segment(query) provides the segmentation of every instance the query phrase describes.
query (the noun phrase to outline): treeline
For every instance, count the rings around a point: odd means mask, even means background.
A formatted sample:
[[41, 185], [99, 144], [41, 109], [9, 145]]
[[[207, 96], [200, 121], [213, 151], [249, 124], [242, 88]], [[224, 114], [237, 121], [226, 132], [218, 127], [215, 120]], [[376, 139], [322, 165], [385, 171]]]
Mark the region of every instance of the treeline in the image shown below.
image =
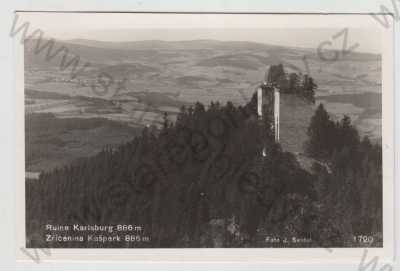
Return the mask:
[[282, 64], [278, 65], [272, 65], [269, 69], [268, 73], [266, 77], [266, 82], [274, 84], [279, 88], [282, 93], [287, 93], [294, 94], [303, 98], [315, 104], [315, 90], [317, 89], [317, 85], [312, 77], [306, 74], [294, 73], [287, 73], [284, 68]]
[[[66, 167], [42, 174], [39, 180], [29, 180], [26, 184], [26, 215], [27, 247], [245, 247], [315, 247], [378, 246], [382, 244], [382, 172], [381, 147], [372, 143], [366, 138], [360, 140], [358, 133], [347, 117], [338, 122], [334, 122], [321, 104], [318, 108], [309, 126], [309, 141], [306, 149], [309, 157], [313, 157], [315, 164], [310, 172], [303, 169], [293, 154], [282, 151], [280, 145], [274, 142], [269, 118], [258, 120], [256, 94], [247, 105], [235, 107], [230, 101], [225, 106], [213, 101], [207, 108], [199, 102], [192, 107], [182, 107], [175, 123], [165, 114], [162, 129], [146, 128], [132, 141], [117, 148], [106, 148], [97, 155]], [[46, 232], [44, 225], [49, 224], [57, 225], [88, 224], [108, 225], [125, 224], [142, 226], [140, 234], [151, 237], [149, 242], [113, 243], [68, 242], [50, 243], [44, 240]], [[289, 240], [293, 237], [310, 239], [309, 243], [269, 243], [265, 241], [265, 236], [274, 236]], [[358, 234], [373, 235], [374, 243], [360, 244], [352, 240]], [[265, 158], [261, 155], [264, 148], [266, 153]]]
[[[312, 202], [316, 198], [311, 174], [302, 169], [293, 155], [282, 151], [267, 128], [270, 124], [267, 119], [260, 123], [256, 111], [256, 95], [246, 106], [236, 107], [230, 102], [225, 105], [212, 102], [207, 109], [200, 102], [189, 108], [182, 107], [175, 123], [169, 121], [168, 115], [164, 115], [164, 124], [161, 131], [145, 127], [141, 136], [115, 149], [106, 148], [96, 156], [67, 167], [42, 174], [39, 180], [26, 182], [27, 247], [125, 247], [241, 247], [274, 246], [265, 242], [265, 231], [278, 236], [311, 236], [318, 233], [311, 228], [316, 212]], [[76, 223], [85, 224], [127, 224], [140, 225], [143, 229], [143, 234], [151, 237], [151, 242], [127, 243], [106, 243], [75, 242], [49, 243], [44, 240], [46, 232], [43, 226], [48, 223], [63, 225]], [[262, 159], [261, 153], [265, 146], [268, 156]]]
[[321, 103], [312, 118], [308, 131], [309, 140], [306, 145], [307, 153], [321, 162], [314, 165], [317, 180], [315, 185], [321, 206], [321, 216], [322, 228], [326, 229], [321, 238], [332, 241], [332, 245], [346, 244], [351, 245], [354, 237], [360, 235], [373, 236], [375, 242], [382, 244], [382, 145], [371, 143], [368, 137], [361, 139], [357, 130], [352, 124], [349, 117], [345, 116], [339, 121], [333, 121]]

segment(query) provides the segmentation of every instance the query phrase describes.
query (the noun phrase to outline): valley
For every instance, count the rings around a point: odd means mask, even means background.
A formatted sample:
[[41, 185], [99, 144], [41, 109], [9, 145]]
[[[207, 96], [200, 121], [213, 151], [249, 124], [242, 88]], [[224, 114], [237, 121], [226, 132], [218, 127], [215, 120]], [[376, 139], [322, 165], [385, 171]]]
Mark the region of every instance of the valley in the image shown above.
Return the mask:
[[[345, 114], [349, 115], [362, 134], [370, 136], [375, 142], [381, 139], [381, 61], [378, 55], [354, 53], [329, 64], [318, 57], [316, 50], [275, 46], [248, 42], [224, 42], [211, 40], [172, 42], [157, 41], [127, 42], [114, 43], [82, 40], [56, 42], [80, 57], [81, 65], [87, 62], [91, 65], [75, 78], [71, 78], [70, 69], [60, 70], [61, 54], [47, 61], [45, 50], [36, 55], [34, 41], [25, 45], [25, 95], [27, 172], [41, 172], [67, 165], [77, 159], [88, 157], [98, 152], [106, 145], [114, 146], [130, 140], [146, 126], [161, 126], [164, 112], [168, 112], [168, 118], [173, 122], [182, 105], [188, 107], [198, 101], [206, 105], [216, 101], [224, 105], [228, 100], [237, 105], [244, 105], [249, 101], [257, 86], [263, 81], [269, 66], [282, 63], [289, 72], [309, 73], [315, 80], [318, 86], [316, 93], [316, 105], [322, 102], [333, 116], [338, 119]], [[301, 152], [306, 135], [306, 131], [315, 106], [293, 97], [283, 97], [281, 111], [281, 143], [286, 151]]]

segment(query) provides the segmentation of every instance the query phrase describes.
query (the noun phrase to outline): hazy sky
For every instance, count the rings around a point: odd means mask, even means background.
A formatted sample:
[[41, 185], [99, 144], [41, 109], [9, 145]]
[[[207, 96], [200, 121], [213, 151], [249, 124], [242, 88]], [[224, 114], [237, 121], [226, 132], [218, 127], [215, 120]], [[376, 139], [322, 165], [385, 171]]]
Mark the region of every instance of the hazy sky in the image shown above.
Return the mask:
[[22, 20], [29, 21], [32, 28], [40, 28], [45, 32], [45, 36], [65, 40], [79, 38], [106, 41], [164, 40], [171, 41], [205, 39], [210, 39], [226, 41], [249, 41], [294, 47], [317, 48], [323, 42], [332, 42], [332, 44], [326, 45], [325, 49], [343, 49], [344, 35], [334, 36], [344, 29], [348, 29], [347, 48], [356, 43], [360, 44], [356, 51], [363, 52], [381, 53], [382, 40], [379, 25], [368, 16], [356, 15], [309, 15], [221, 14], [148, 14], [126, 13], [22, 13], [18, 25], [22, 24]]

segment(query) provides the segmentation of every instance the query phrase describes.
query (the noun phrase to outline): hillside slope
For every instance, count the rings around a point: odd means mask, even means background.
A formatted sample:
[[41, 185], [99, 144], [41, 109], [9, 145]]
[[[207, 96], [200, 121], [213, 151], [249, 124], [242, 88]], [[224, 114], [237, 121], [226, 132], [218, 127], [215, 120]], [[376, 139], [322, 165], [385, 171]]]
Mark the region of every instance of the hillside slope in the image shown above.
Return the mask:
[[[315, 212], [312, 202], [315, 198], [312, 176], [300, 167], [292, 154], [281, 151], [280, 146], [274, 143], [273, 137], [266, 129], [270, 124], [257, 120], [254, 99], [247, 106], [237, 108], [230, 104], [223, 106], [213, 103], [207, 111], [199, 102], [194, 108], [180, 113], [175, 124], [166, 121], [160, 134], [145, 128], [140, 137], [115, 149], [105, 149], [97, 155], [66, 167], [42, 174], [39, 180], [27, 182], [27, 247], [223, 247], [270, 246], [259, 239], [257, 232], [261, 228], [281, 236], [290, 232], [282, 226], [293, 222], [298, 228], [298, 234], [302, 236], [309, 227]], [[150, 238], [148, 243], [118, 243], [102, 244], [90, 242], [49, 243], [44, 241], [45, 231], [43, 226], [49, 223], [58, 225], [119, 224], [140, 225], [145, 236]], [[264, 145], [267, 149], [268, 157], [262, 159], [261, 152]]]

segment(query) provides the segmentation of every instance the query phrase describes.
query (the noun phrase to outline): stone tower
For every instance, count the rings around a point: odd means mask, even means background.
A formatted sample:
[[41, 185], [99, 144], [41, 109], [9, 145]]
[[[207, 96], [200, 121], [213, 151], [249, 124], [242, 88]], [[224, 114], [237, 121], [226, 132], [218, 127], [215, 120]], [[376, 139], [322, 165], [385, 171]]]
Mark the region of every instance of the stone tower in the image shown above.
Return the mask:
[[273, 119], [273, 124], [272, 122], [271, 128], [274, 134], [275, 138], [275, 142], [279, 142], [279, 129], [280, 99], [280, 94], [279, 89], [272, 85], [273, 84], [268, 84], [264, 82], [264, 83], [260, 85], [257, 89], [257, 109], [258, 117], [263, 120], [264, 114], [268, 114], [271, 119]]

